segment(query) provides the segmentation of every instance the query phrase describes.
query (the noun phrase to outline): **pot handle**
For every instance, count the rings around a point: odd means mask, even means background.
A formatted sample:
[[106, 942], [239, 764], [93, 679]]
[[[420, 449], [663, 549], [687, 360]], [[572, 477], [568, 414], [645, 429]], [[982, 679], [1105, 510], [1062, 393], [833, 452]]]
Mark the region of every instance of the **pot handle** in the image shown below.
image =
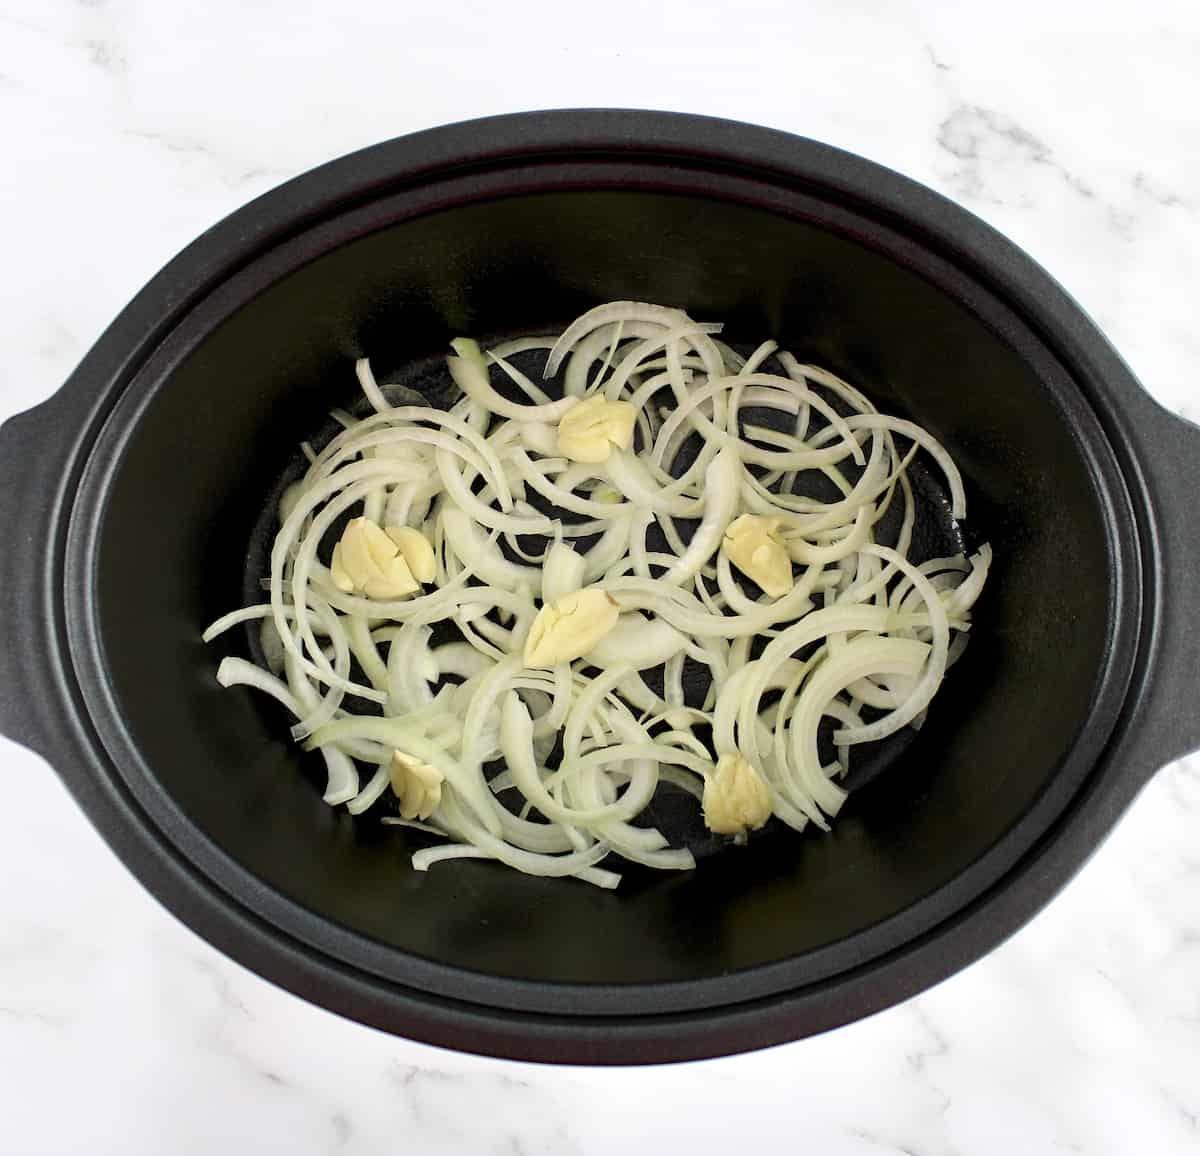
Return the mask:
[[1143, 701], [1146, 705], [1138, 723], [1141, 748], [1148, 752], [1150, 761], [1145, 768], [1150, 775], [1170, 762], [1200, 749], [1200, 426], [1148, 399], [1148, 412], [1139, 426], [1142, 454], [1156, 519], [1159, 566], [1160, 611], [1156, 621], [1157, 655]]
[[48, 758], [66, 705], [55, 675], [65, 641], [55, 639], [56, 626], [51, 610], [52, 580], [58, 569], [47, 556], [48, 544], [61, 540], [53, 524], [70, 455], [63, 429], [73, 430], [77, 423], [60, 421], [59, 394], [39, 406], [10, 418], [0, 425], [0, 587], [5, 613], [0, 618], [0, 733]]

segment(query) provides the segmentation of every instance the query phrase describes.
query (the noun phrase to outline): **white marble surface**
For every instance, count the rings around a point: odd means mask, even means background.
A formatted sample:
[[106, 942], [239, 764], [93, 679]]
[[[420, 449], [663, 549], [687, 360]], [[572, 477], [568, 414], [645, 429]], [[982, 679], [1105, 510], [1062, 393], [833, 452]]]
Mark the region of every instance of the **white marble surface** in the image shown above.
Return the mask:
[[[50, 393], [140, 284], [198, 231], [260, 191], [324, 159], [399, 133], [473, 115], [554, 105], [657, 106], [745, 118], [835, 142], [924, 180], [993, 222], [1047, 265], [1100, 321], [1151, 390], [1173, 407], [1200, 417], [1200, 150], [1200, 12], [1190, 0], [1064, 4], [851, 0], [835, 3], [610, 0], [574, 15], [565, 3], [450, 1], [429, 5], [213, 0], [202, 6], [147, 0], [0, 0], [0, 123], [5, 155], [0, 200], [0, 413], [16, 412]], [[804, 1150], [827, 1156], [1200, 1152], [1200, 758], [1164, 769], [1083, 873], [1045, 913], [990, 957], [913, 1002], [822, 1038], [745, 1057], [650, 1071], [561, 1070], [465, 1057], [387, 1037], [309, 1006], [230, 963], [166, 914], [132, 883], [40, 760], [0, 742], [0, 1150], [7, 1154], [307, 1153], [721, 1153], [733, 1142], [762, 1155]]]

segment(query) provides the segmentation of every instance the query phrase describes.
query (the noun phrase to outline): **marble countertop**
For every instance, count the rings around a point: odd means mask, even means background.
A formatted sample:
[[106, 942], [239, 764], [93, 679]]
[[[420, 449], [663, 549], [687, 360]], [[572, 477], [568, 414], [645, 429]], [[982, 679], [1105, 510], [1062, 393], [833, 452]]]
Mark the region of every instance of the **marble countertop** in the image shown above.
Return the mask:
[[[923, 180], [998, 226], [1055, 274], [1104, 327], [1151, 391], [1173, 408], [1200, 417], [1200, 70], [1200, 10], [1186, 0], [1066, 5], [1014, 0], [999, 9], [942, 0], [865, 0], [837, 5], [707, 0], [614, 1], [588, 11], [532, 0], [405, 6], [347, 0], [335, 7], [273, 0], [211, 0], [204, 7], [143, 0], [0, 0], [0, 118], [7, 160], [0, 188], [0, 417], [52, 393], [119, 308], [164, 261], [210, 223], [265, 189], [325, 159], [403, 132], [475, 115], [551, 106], [659, 106], [752, 120], [830, 141]], [[0, 740], [0, 1148], [7, 1154], [308, 1153], [721, 1153], [734, 1141], [762, 1156], [804, 1150], [825, 1156], [1200, 1153], [1200, 758], [1164, 768], [1078, 878], [1030, 925], [989, 957], [914, 1001], [824, 1037], [747, 1056], [646, 1071], [555, 1069], [462, 1056], [382, 1035], [305, 1004], [228, 961], [159, 908], [115, 860], [43, 762]]]

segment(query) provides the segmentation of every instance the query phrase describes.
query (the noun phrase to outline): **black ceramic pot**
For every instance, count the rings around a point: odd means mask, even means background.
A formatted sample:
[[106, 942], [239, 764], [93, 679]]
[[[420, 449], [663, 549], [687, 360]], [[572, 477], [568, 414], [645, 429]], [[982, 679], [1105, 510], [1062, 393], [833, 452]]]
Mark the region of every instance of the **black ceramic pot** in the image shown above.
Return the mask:
[[[0, 726], [47, 757], [117, 854], [164, 904], [224, 952], [313, 1002], [390, 1031], [455, 1048], [552, 1062], [637, 1063], [716, 1055], [785, 1041], [843, 1024], [912, 995], [981, 956], [1029, 918], [1082, 864], [1158, 766], [1200, 745], [1194, 690], [1200, 659], [1199, 432], [1153, 403], [1079, 307], [1033, 262], [976, 218], [897, 174], [818, 143], [736, 123], [660, 113], [567, 110], [474, 121], [398, 139], [323, 166], [242, 208], [175, 258], [118, 317], [56, 397], [0, 428]], [[770, 334], [870, 389], [881, 407], [916, 418], [944, 441], [966, 474], [972, 531], [994, 544], [996, 560], [966, 653], [903, 759], [849, 801], [833, 833], [778, 840], [612, 893], [466, 861], [412, 873], [403, 840], [325, 808], [276, 715], [249, 692], [219, 690], [201, 626], [244, 600], [243, 574], [254, 520], [295, 446], [353, 386], [346, 361], [367, 351], [384, 367], [435, 354], [456, 333], [542, 330], [613, 297], [676, 303], [753, 338]]]

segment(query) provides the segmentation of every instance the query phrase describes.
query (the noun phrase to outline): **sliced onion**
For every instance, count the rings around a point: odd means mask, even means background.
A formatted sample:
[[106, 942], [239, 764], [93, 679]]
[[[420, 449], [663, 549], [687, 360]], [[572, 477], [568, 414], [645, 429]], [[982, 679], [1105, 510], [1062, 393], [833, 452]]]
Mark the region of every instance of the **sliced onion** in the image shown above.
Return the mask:
[[[917, 511], [906, 470], [917, 453], [928, 453], [946, 476], [953, 517], [965, 517], [964, 484], [949, 454], [926, 430], [880, 412], [857, 387], [764, 341], [746, 357], [717, 340], [721, 325], [695, 322], [679, 309], [618, 301], [587, 312], [557, 337], [522, 338], [485, 350], [460, 338], [446, 367], [463, 394], [448, 411], [431, 408], [414, 391], [378, 385], [366, 358], [354, 368], [373, 413], [361, 419], [336, 411], [342, 431], [321, 449], [304, 446], [309, 468], [281, 497], [265, 604], [226, 614], [205, 631], [206, 642], [241, 623], [258, 622], [267, 671], [232, 655], [220, 663], [218, 682], [261, 690], [297, 717], [292, 734], [326, 759], [326, 802], [363, 814], [387, 794], [393, 751], [427, 762], [443, 775], [442, 797], [429, 823], [394, 820], [446, 841], [413, 853], [416, 870], [459, 858], [491, 859], [528, 873], [615, 887], [621, 878], [605, 862], [618, 857], [662, 870], [689, 869], [694, 857], [644, 820], [661, 783], [682, 788], [700, 802], [719, 755], [741, 754], [765, 784], [773, 816], [798, 831], [838, 813], [851, 747], [921, 724], [948, 667], [961, 655], [993, 555], [986, 545], [973, 556], [910, 561]], [[340, 520], [355, 516], [419, 531], [434, 549], [434, 582], [410, 599], [378, 600], [338, 588], [324, 560]], [[582, 659], [547, 670], [524, 669], [523, 645], [538, 607], [588, 586], [607, 591], [621, 609], [615, 626]], [[796, 568], [792, 589], [776, 600], [748, 596], [719, 548], [728, 525], [743, 512], [777, 520]], [[634, 406], [634, 446], [594, 465], [571, 463], [558, 452], [558, 421], [589, 392]], [[563, 372], [562, 388], [534, 381], [511, 357], [545, 352], [544, 380]], [[834, 719], [836, 762], [821, 766], [817, 737], [824, 719]], [[702, 706], [685, 705], [685, 662], [687, 678], [705, 677]], [[483, 768], [499, 757], [510, 768], [488, 783]], [[513, 401], [492, 386], [492, 367], [507, 378]], [[662, 669], [662, 696], [637, 672]], [[810, 496], [809, 478], [832, 490], [832, 500]], [[385, 713], [361, 715], [357, 695]], [[558, 740], [562, 761], [547, 766]]]

